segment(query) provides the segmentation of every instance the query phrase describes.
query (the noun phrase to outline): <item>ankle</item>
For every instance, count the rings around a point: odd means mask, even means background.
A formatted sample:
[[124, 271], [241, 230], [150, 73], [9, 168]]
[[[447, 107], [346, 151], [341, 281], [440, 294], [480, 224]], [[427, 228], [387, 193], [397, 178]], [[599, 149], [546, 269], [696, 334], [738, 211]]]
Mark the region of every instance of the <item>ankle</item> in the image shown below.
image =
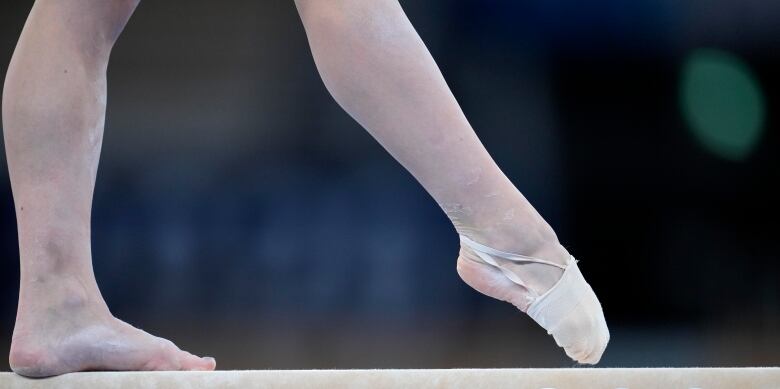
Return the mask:
[[109, 311], [93, 277], [89, 276], [50, 274], [27, 276], [21, 278], [18, 313], [21, 317], [29, 313], [35, 314], [43, 309], [55, 311], [73, 311], [88, 310], [96, 312]]
[[90, 227], [83, 223], [70, 220], [57, 220], [43, 221], [41, 216], [28, 214], [25, 218], [19, 221], [19, 241], [22, 276], [29, 275], [35, 279], [58, 278], [66, 278], [71, 275], [88, 274], [92, 272], [90, 241]]
[[469, 237], [473, 241], [489, 246], [497, 250], [550, 260], [564, 265], [568, 259], [569, 255], [565, 248], [561, 245], [554, 231], [532, 208], [530, 212], [519, 216], [519, 212], [509, 213], [510, 217], [505, 218], [458, 220], [453, 222], [456, 230], [459, 234]]
[[[463, 213], [451, 212], [447, 213], [455, 229], [459, 234], [467, 236], [478, 242], [507, 246], [517, 246], [529, 250], [535, 250], [547, 246], [559, 244], [557, 236], [551, 226], [532, 208], [528, 207], [507, 207], [500, 211], [484, 211], [467, 215]], [[502, 247], [506, 250], [510, 247]]]

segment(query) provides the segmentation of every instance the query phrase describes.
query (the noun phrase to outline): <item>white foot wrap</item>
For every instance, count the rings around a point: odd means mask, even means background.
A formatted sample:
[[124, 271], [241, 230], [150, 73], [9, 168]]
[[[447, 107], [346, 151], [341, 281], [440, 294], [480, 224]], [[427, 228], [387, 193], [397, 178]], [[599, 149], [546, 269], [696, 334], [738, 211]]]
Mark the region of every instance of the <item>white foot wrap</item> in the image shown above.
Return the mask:
[[[594, 292], [581, 273], [574, 257], [570, 257], [566, 267], [545, 260], [499, 251], [475, 242], [461, 235], [461, 243], [467, 246], [487, 264], [498, 268], [514, 283], [528, 290], [530, 303], [526, 313], [551, 335], [559, 346], [563, 348], [568, 356], [580, 363], [594, 364], [599, 361], [609, 340], [609, 333], [600, 303]], [[546, 264], [564, 269], [563, 275], [552, 288], [539, 296], [528, 288], [518, 275], [501, 266], [495, 257], [514, 262], [529, 262]]]

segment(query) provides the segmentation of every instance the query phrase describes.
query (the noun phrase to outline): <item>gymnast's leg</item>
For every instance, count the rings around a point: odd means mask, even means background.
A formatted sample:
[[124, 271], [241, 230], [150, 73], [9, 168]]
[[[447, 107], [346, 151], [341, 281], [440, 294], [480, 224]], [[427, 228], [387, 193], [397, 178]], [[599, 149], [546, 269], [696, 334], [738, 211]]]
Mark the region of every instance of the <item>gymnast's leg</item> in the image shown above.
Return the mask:
[[[573, 269], [571, 277], [564, 277], [564, 268], [573, 261], [550, 227], [501, 171], [478, 139], [445, 82], [436, 64], [396, 0], [295, 0], [305, 28], [317, 67], [327, 88], [341, 106], [373, 135], [423, 186], [447, 214], [462, 237], [461, 254], [457, 263], [458, 272], [466, 283], [486, 295], [512, 303], [530, 314], [534, 310], [530, 303], [565, 279], [576, 279]], [[549, 317], [533, 317], [550, 332], [571, 357], [581, 362], [594, 363], [598, 361], [608, 341], [608, 333], [598, 300], [583, 280], [576, 280], [574, 288], [559, 288], [557, 293], [571, 301], [555, 306], [558, 316], [568, 316], [567, 320], [548, 321]], [[485, 247], [542, 259], [544, 263], [529, 261], [513, 262], [500, 255], [485, 257], [478, 247]], [[467, 243], [480, 242], [481, 246]]]
[[34, 5], [23, 30], [8, 70], [2, 101], [4, 137], [17, 218], [20, 250], [20, 295], [9, 360], [12, 369], [21, 375], [41, 377], [83, 370], [212, 370], [216, 364], [212, 358], [200, 358], [180, 350], [170, 341], [153, 336], [113, 317], [102, 297], [93, 274], [90, 247], [90, 218], [92, 198], [103, 132], [106, 98], [106, 70], [110, 52], [114, 42], [137, 5], [138, 0], [38, 0]]

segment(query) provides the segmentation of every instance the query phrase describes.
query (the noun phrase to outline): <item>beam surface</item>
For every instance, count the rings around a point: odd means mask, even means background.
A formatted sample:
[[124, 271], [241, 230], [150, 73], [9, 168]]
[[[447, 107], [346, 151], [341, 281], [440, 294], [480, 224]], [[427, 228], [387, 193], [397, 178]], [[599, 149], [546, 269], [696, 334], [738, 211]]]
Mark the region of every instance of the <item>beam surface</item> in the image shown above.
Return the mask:
[[771, 389], [780, 389], [780, 367], [766, 368], [582, 368], [560, 369], [456, 369], [434, 370], [268, 370], [200, 372], [95, 372], [75, 373], [44, 379], [27, 379], [11, 373], [0, 373], [0, 388], [60, 388], [64, 389], [121, 388], [344, 388], [368, 388], [373, 389], [396, 388], [506, 388], [520, 389], [617, 388], [668, 389], [672, 388], [689, 389], [693, 388], [708, 389], [732, 388]]

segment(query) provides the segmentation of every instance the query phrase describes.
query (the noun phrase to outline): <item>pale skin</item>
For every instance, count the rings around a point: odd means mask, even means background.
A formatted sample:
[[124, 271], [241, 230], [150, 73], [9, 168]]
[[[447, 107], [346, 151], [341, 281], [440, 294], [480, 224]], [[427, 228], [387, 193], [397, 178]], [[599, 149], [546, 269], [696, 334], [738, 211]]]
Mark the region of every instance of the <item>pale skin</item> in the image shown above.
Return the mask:
[[[85, 370], [213, 370], [216, 364], [213, 358], [195, 356], [179, 349], [172, 343], [135, 328], [113, 317], [102, 297], [93, 273], [90, 237], [91, 204], [103, 133], [106, 98], [106, 71], [112, 46], [140, 0], [36, 0], [19, 40], [6, 76], [2, 105], [4, 137], [17, 218], [20, 252], [20, 296], [9, 361], [13, 370], [22, 375], [40, 377]], [[569, 256], [553, 231], [497, 166], [471, 128], [435, 63], [396, 0], [296, 0], [296, 4], [308, 36], [315, 62], [324, 82], [336, 101], [375, 137], [423, 186], [450, 218], [458, 232], [497, 249], [533, 256], [564, 264]], [[468, 259], [462, 250], [456, 269], [466, 283], [486, 295], [515, 304], [522, 310], [525, 290], [510, 282], [497, 270]], [[542, 289], [551, 287], [561, 275], [560, 269], [530, 265], [519, 269], [530, 283]]]

